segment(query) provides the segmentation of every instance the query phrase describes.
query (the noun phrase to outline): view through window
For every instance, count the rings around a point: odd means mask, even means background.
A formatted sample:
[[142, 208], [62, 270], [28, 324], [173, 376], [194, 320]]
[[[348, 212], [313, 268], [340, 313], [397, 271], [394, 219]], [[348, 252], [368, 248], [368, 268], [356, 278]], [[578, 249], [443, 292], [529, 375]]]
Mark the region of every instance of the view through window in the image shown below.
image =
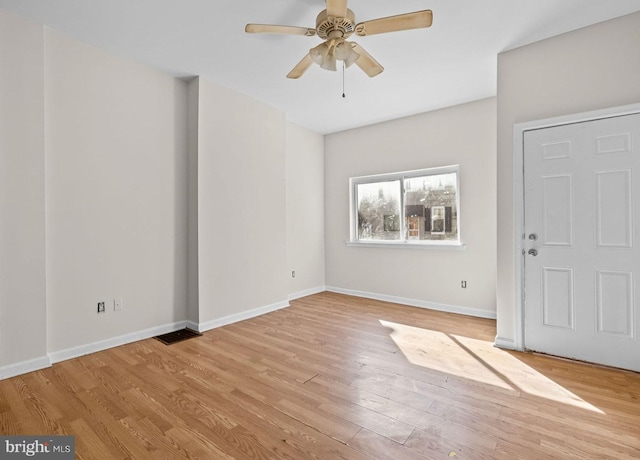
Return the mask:
[[442, 168], [351, 178], [352, 199], [351, 204], [353, 226], [352, 231], [352, 242], [400, 242], [424, 244], [429, 243], [459, 243], [459, 219], [458, 166], [448, 166]]

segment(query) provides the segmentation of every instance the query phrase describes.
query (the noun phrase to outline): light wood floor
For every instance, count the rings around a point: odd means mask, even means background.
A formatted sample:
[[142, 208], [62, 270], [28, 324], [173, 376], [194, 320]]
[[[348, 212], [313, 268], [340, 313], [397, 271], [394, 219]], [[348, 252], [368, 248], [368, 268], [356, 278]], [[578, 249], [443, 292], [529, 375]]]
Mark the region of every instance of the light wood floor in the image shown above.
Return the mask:
[[287, 309], [207, 332], [201, 337], [169, 346], [151, 339], [63, 362], [44, 370], [0, 381], [0, 431], [4, 434], [75, 434], [77, 458], [131, 459], [192, 458], [215, 459], [369, 459], [466, 458], [547, 459], [640, 458], [640, 375], [535, 355], [494, 349], [495, 321], [435, 312], [330, 293], [324, 293], [293, 301]]

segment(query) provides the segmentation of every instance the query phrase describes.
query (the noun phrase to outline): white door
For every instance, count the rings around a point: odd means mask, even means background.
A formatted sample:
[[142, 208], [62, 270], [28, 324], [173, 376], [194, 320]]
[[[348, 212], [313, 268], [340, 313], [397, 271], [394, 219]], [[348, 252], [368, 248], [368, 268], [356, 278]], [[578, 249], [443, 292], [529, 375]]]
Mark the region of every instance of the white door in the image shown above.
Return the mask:
[[640, 371], [640, 311], [635, 300], [640, 272], [640, 239], [638, 233], [640, 213], [640, 113], [529, 131], [524, 133], [525, 240], [524, 245], [525, 349]]

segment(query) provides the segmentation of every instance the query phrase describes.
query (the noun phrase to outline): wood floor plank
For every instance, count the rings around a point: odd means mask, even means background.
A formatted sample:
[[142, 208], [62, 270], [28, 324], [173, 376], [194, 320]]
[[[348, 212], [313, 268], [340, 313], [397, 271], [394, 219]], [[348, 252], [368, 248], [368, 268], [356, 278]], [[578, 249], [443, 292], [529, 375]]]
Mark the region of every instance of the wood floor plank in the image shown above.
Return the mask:
[[345, 400], [349, 400], [353, 403], [386, 416], [406, 423], [415, 427], [415, 422], [421, 418], [432, 402], [432, 400], [422, 400], [417, 404], [407, 405], [362, 389], [358, 389], [338, 380], [332, 379], [327, 379], [325, 376], [319, 375], [304, 384], [310, 387], [315, 393], [327, 393], [338, 397]]
[[255, 413], [257, 418], [272, 426], [273, 430], [273, 436], [278, 436], [282, 441], [295, 448], [300, 454], [301, 458], [359, 459], [367, 458], [340, 442], [330, 443], [323, 442], [325, 435], [316, 428], [303, 423], [270, 405], [257, 400], [241, 390], [237, 389], [232, 392], [234, 403], [243, 406], [250, 412]]
[[487, 460], [493, 458], [493, 449], [490, 451], [478, 449], [479, 445], [469, 446], [474, 443], [468, 438], [461, 440], [448, 427], [443, 434], [439, 429], [434, 427], [428, 430], [415, 429], [410, 438], [405, 444], [406, 447], [417, 451], [429, 453], [430, 458], [446, 458]]
[[424, 453], [420, 453], [419, 450], [414, 450], [403, 444], [394, 441], [388, 438], [363, 428], [347, 443], [368, 456], [377, 460], [395, 460], [399, 459], [410, 460], [423, 460], [426, 458], [432, 458]]
[[[89, 429], [93, 435], [97, 436], [106, 447], [107, 445], [112, 457], [117, 458], [125, 458], [130, 456], [134, 458], [148, 455], [148, 451], [139, 443], [127, 443], [125, 447], [123, 442], [131, 435], [122, 421], [128, 417], [127, 413], [123, 411], [118, 412], [113, 410], [113, 400], [106, 400], [106, 396], [99, 391], [92, 390], [81, 392], [75, 395], [85, 405], [85, 409], [82, 413], [86, 415], [79, 420], [83, 423], [78, 426], [83, 429]], [[73, 431], [77, 440], [80, 435]], [[73, 419], [70, 423], [80, 423]]]
[[548, 460], [560, 458], [558, 452], [546, 448], [537, 443], [528, 448], [523, 448], [523, 445], [519, 443], [512, 443], [505, 440], [499, 439], [493, 454], [494, 459], [507, 460], [530, 460], [532, 453], [535, 453], [535, 460]]
[[[81, 452], [83, 456], [90, 458], [106, 459], [114, 456], [114, 452], [106, 445], [94, 429], [89, 426], [86, 419], [77, 419], [69, 422], [69, 432], [74, 434], [75, 438], [76, 449]], [[142, 455], [148, 455], [149, 451], [145, 451]]]
[[495, 321], [326, 292], [291, 301], [291, 307], [206, 332], [202, 336], [169, 346], [150, 339], [58, 363], [47, 369], [0, 381], [0, 434], [68, 434], [76, 436], [77, 459], [154, 459], [158, 458], [342, 460], [443, 458], [474, 459], [640, 459], [640, 374], [538, 355], [506, 351], [493, 347]]
[[459, 449], [467, 448], [487, 454], [491, 454], [494, 450], [496, 446], [498, 438], [494, 436], [458, 423], [449, 421], [441, 417], [430, 414], [425, 414], [417, 424], [416, 429], [406, 444], [412, 446], [419, 444], [424, 439], [437, 440], [439, 445], [445, 446], [450, 445], [454, 445]]
[[282, 412], [299, 421], [308, 426], [311, 426], [331, 438], [343, 443], [347, 443], [362, 427], [324, 410], [313, 407], [304, 406], [290, 400], [289, 399], [281, 399], [275, 407]]
[[319, 408], [349, 421], [361, 427], [402, 444], [406, 441], [413, 431], [414, 427], [402, 421], [365, 407], [346, 400], [339, 401], [341, 402], [331, 404], [325, 403], [321, 404]]

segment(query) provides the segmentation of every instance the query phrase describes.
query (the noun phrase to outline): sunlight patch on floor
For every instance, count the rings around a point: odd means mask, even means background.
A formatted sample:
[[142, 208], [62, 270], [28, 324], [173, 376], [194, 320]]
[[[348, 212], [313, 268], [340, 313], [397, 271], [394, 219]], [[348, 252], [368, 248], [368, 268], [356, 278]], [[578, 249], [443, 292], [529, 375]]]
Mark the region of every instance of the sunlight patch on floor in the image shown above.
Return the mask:
[[503, 350], [494, 347], [491, 342], [395, 323], [379, 319], [381, 325], [392, 330], [390, 336], [409, 362], [415, 365], [431, 369], [462, 378], [510, 391], [521, 392], [549, 400], [600, 413], [602, 411]]

